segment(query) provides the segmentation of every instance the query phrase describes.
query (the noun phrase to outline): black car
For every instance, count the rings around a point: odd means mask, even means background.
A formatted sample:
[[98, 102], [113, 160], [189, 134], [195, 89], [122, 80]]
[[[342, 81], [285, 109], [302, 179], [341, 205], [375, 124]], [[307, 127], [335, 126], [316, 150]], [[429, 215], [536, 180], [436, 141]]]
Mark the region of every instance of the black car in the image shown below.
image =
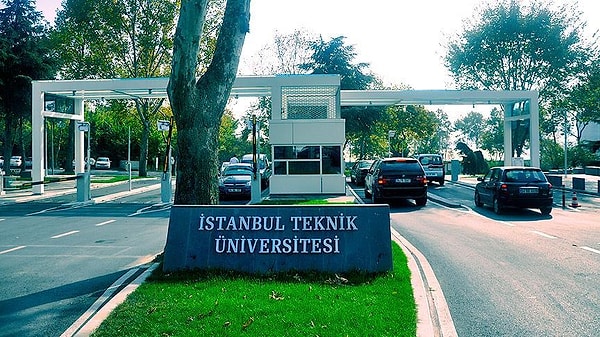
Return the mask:
[[[261, 188], [265, 188], [269, 186], [269, 180], [272, 174], [271, 165], [265, 154], [260, 154], [257, 158], [257, 162], [260, 175], [261, 183]], [[252, 165], [253, 163], [253, 154], [246, 154], [241, 158], [241, 163], [246, 163]]]
[[359, 160], [353, 165], [350, 172], [350, 176], [351, 182], [360, 185], [364, 184], [366, 176], [370, 168], [374, 161], [375, 160]]
[[224, 199], [232, 197], [245, 198], [251, 198], [251, 184], [253, 173], [252, 165], [239, 163], [240, 164], [229, 164], [223, 171], [219, 179], [219, 195], [220, 199]]
[[553, 198], [552, 186], [548, 181], [541, 169], [533, 167], [518, 167], [494, 167], [483, 177], [478, 178], [479, 183], [475, 186], [474, 199], [475, 205], [480, 207], [486, 204], [492, 205], [495, 213], [501, 213], [502, 209], [510, 207], [517, 208], [539, 208], [542, 214], [547, 215], [552, 212]]
[[424, 206], [427, 201], [427, 188], [428, 182], [423, 168], [417, 159], [413, 158], [396, 157], [377, 160], [373, 164], [365, 178], [365, 197], [372, 198], [374, 203], [379, 203], [385, 200], [400, 199], [414, 199], [418, 206]]

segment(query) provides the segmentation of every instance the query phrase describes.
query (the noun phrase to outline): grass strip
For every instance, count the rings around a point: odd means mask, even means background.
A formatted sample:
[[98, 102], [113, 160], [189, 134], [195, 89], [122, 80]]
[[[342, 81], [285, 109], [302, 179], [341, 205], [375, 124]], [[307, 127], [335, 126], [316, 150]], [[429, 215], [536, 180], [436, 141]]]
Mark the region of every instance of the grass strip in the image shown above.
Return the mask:
[[377, 274], [351, 273], [346, 274], [310, 273], [283, 273], [265, 276], [259, 276], [230, 272], [208, 271], [181, 272], [164, 274], [159, 267], [153, 275], [112, 312], [93, 335], [93, 337], [114, 336], [301, 336], [416, 336], [416, 310], [406, 257], [398, 246], [392, 243], [394, 271]]

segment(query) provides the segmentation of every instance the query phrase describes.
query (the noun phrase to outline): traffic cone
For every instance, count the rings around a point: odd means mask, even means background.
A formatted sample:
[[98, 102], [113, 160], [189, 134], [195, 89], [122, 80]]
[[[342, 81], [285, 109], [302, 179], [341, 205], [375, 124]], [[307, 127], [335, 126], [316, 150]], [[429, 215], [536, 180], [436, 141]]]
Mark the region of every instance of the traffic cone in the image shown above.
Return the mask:
[[575, 208], [580, 207], [579, 202], [578, 204], [577, 196], [576, 192], [573, 192], [572, 201], [571, 205], [570, 206]]

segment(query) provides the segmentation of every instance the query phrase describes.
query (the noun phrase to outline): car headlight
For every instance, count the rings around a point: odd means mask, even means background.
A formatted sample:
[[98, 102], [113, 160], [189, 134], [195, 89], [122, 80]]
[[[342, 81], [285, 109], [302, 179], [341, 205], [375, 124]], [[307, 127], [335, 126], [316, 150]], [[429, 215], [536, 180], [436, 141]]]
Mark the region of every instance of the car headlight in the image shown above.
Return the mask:
[[251, 187], [252, 181], [251, 180], [247, 182], [246, 182], [245, 186], [247, 187]]

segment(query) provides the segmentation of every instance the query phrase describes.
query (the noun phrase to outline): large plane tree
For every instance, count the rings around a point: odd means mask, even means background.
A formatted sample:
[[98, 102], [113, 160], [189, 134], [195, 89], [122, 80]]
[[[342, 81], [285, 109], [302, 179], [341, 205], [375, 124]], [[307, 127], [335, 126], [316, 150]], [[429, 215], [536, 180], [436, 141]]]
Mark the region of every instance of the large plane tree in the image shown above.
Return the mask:
[[236, 76], [242, 49], [246, 35], [249, 31], [250, 9], [250, 0], [227, 0], [223, 21], [217, 40], [212, 61], [200, 77], [196, 77], [199, 64], [198, 58], [199, 48], [209, 0], [182, 0], [174, 40], [172, 71], [167, 89], [178, 131], [178, 152], [177, 183], [174, 204], [218, 204], [218, 189], [217, 180], [219, 159], [218, 154], [218, 142], [220, 121]]

